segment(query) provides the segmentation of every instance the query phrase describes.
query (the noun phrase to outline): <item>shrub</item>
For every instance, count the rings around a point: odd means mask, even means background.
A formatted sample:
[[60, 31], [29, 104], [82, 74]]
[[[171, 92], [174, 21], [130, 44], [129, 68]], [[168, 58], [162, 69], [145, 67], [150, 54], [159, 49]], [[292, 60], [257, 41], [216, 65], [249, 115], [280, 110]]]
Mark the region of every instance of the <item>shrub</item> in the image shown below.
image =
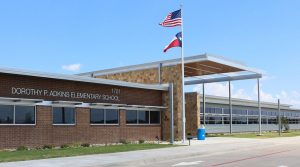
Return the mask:
[[141, 139], [139, 140], [139, 144], [141, 144], [145, 143], [145, 140]]
[[129, 144], [129, 143], [126, 139], [122, 139], [121, 138], [120, 143], [125, 144]]
[[19, 146], [18, 148], [17, 146], [17, 151], [29, 150], [28, 149], [28, 147], [24, 146]]
[[84, 143], [80, 145], [83, 147], [90, 147], [90, 144], [88, 143]]
[[37, 150], [41, 150], [43, 148], [39, 146], [34, 148]]
[[44, 144], [43, 149], [53, 149], [55, 147], [52, 145], [45, 145]]
[[61, 148], [69, 148], [71, 146], [67, 144], [64, 144], [59, 147]]
[[81, 144], [79, 143], [72, 143], [71, 145], [70, 143], [70, 147], [76, 148], [81, 147]]

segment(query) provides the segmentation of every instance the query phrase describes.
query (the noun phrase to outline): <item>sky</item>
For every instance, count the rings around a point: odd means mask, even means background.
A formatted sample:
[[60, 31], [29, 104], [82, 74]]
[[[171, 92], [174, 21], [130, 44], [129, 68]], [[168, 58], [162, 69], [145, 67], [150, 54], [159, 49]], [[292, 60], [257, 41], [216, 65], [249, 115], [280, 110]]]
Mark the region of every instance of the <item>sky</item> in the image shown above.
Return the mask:
[[[25, 0], [0, 0], [0, 66], [39, 71], [56, 73], [73, 74], [90, 71], [149, 62], [154, 61], [171, 59], [180, 57], [180, 48], [172, 48], [166, 54], [161, 51], [169, 43], [176, 33], [180, 31], [179, 27], [171, 28], [160, 27], [159, 24], [169, 12], [179, 9], [179, 0], [90, 0]], [[283, 103], [291, 104], [300, 109], [300, 78], [298, 74], [300, 70], [300, 0], [294, 0], [181, 0], [183, 5], [185, 57], [206, 53], [224, 56], [239, 61], [264, 72], [264, 77], [261, 82], [262, 91], [261, 96], [263, 101], [276, 102], [279, 97]], [[257, 96], [255, 80], [233, 81], [233, 97], [256, 100]], [[208, 94], [224, 96], [228, 96], [228, 83], [213, 83], [206, 86]], [[201, 86], [188, 87], [188, 90], [200, 91]]]

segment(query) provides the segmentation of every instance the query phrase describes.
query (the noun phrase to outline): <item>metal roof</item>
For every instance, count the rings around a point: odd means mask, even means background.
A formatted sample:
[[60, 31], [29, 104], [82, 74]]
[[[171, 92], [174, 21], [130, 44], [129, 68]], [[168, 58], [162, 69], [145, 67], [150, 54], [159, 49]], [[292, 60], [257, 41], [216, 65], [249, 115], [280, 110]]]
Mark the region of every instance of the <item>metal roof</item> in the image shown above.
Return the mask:
[[[261, 78], [263, 73], [259, 70], [249, 67], [242, 63], [220, 56], [213, 55], [209, 54], [204, 54], [202, 55], [193, 56], [189, 57], [185, 57], [185, 63], [184, 61], [185, 67], [185, 85], [189, 85], [205, 83], [217, 82], [239, 80], [252, 79]], [[119, 73], [123, 73], [131, 71], [135, 71], [140, 70], [158, 68], [168, 66], [173, 66], [181, 64], [181, 60], [180, 58], [174, 59], [154, 62], [136, 65], [115, 68], [95, 71], [85, 73], [77, 74], [80, 76], [86, 76], [95, 77], [99, 76]]]
[[16, 69], [14, 68], [1, 68], [0, 66], [0, 73], [9, 74], [19, 75], [37, 77], [54, 79], [83, 82], [99, 84], [111, 85], [127, 87], [136, 88], [146, 89], [159, 90], [164, 90], [164, 91], [168, 90], [168, 85], [166, 84], [145, 84], [133, 83], [129, 82], [112, 80], [98, 78], [84, 77], [86, 76], [70, 75], [62, 74], [48, 73], [32, 71]]

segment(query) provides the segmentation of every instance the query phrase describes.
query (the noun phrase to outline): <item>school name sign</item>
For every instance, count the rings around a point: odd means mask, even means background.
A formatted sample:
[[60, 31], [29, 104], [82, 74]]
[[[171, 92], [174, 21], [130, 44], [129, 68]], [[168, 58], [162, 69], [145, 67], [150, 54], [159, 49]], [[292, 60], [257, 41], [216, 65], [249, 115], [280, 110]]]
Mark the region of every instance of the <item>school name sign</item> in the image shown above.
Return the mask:
[[111, 93], [112, 94], [92, 93], [83, 92], [67, 91], [43, 89], [25, 88], [15, 87], [11, 87], [11, 94], [13, 95], [28, 96], [47, 97], [55, 97], [75, 99], [84, 99], [95, 100], [114, 101], [120, 101], [119, 96], [121, 92], [121, 90], [120, 89], [112, 88]]

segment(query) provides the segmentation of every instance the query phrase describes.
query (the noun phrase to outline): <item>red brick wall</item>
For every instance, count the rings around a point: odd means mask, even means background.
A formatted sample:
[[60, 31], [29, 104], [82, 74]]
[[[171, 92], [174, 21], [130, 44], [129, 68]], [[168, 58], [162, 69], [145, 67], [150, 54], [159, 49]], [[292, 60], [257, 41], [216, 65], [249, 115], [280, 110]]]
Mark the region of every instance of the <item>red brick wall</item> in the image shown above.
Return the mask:
[[56, 126], [52, 125], [52, 107], [48, 106], [37, 106], [36, 126], [30, 126], [6, 125], [0, 125], [0, 148], [15, 148], [19, 146], [25, 146], [34, 147], [41, 146], [47, 144], [52, 144], [58, 146], [63, 144], [82, 143], [99, 144], [119, 142], [122, 139], [136, 141], [140, 139], [147, 140], [154, 140], [157, 135], [161, 139], [161, 125], [146, 125], [126, 126], [125, 117], [125, 110], [120, 110], [119, 115], [119, 125], [90, 125], [90, 108], [75, 108], [76, 116], [76, 125], [72, 126]]
[[[60, 100], [65, 101], [77, 101], [89, 103], [111, 103], [122, 104], [135, 105], [158, 106], [162, 106], [162, 92], [164, 91], [156, 90], [144, 89], [110, 85], [91, 83], [53, 79], [38, 77], [25, 76], [9, 74], [0, 74], [0, 97], [40, 99], [52, 101], [56, 101]], [[66, 92], [87, 93], [91, 94], [110, 95], [115, 95], [119, 97], [119, 101], [101, 99], [97, 99], [79, 98], [70, 97], [53, 96], [49, 96], [49, 92], [52, 90]], [[19, 88], [26, 88], [33, 89], [48, 90], [48, 95], [36, 95], [12, 94], [12, 87]], [[111, 89], [119, 89], [121, 93], [117, 94], [113, 94]]]

